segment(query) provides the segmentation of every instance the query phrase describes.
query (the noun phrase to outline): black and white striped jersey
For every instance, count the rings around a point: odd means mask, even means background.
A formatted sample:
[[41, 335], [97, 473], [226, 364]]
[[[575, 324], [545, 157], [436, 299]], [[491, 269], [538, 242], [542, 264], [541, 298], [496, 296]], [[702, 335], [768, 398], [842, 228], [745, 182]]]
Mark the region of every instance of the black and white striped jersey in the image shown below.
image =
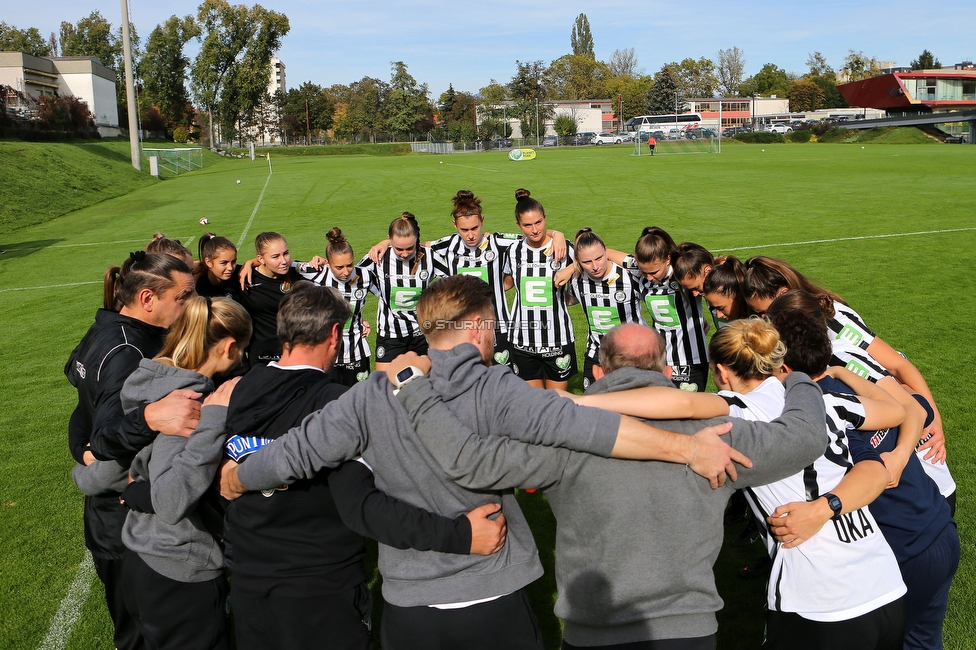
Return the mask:
[[645, 279], [641, 273], [633, 256], [627, 256], [624, 261], [624, 268], [628, 269], [640, 286], [643, 296], [644, 303], [653, 326], [664, 336], [666, 343], [668, 365], [675, 366], [708, 363], [708, 356], [704, 314], [701, 297], [696, 297], [678, 283], [671, 268], [663, 281], [655, 284]]
[[[771, 535], [767, 535], [767, 545], [773, 564], [767, 588], [767, 606], [773, 611], [794, 612], [812, 621], [831, 622], [847, 620], [865, 614], [902, 596], [906, 591], [895, 557], [869, 509], [863, 507], [828, 522], [816, 535], [794, 548], [784, 549]], [[836, 487], [854, 463], [846, 431], [864, 423], [864, 410], [856, 397], [825, 392], [828, 442], [824, 455], [800, 472], [777, 482], [747, 489], [747, 497], [762, 523], [778, 506], [793, 502], [816, 500]], [[781, 383], [772, 377], [748, 394], [719, 392], [730, 403], [730, 415], [750, 420], [770, 421], [781, 414], [785, 396]]]
[[551, 236], [543, 248], [536, 249], [523, 240], [509, 247], [504, 270], [506, 274], [513, 277], [516, 294], [512, 308], [508, 331], [510, 343], [521, 348], [539, 349], [567, 345], [574, 342], [573, 324], [568, 312], [565, 296], [566, 287], [553, 287], [553, 275], [573, 262], [573, 246], [567, 243], [567, 254], [563, 260], [554, 259], [552, 255], [553, 244]]
[[865, 351], [875, 338], [874, 332], [868, 328], [858, 313], [850, 307], [842, 303], [836, 301], [832, 303], [835, 313], [834, 317], [828, 320], [828, 329], [832, 332], [835, 339], [844, 341]]
[[373, 271], [368, 268], [356, 267], [352, 276], [345, 282], [338, 279], [329, 267], [325, 266], [321, 271], [317, 271], [313, 274], [306, 274], [300, 267], [299, 271], [310, 280], [316, 284], [336, 289], [349, 305], [352, 312], [350, 319], [343, 326], [339, 349], [335, 362], [345, 364], [355, 363], [370, 356], [370, 348], [367, 340], [363, 333], [363, 323], [362, 314], [373, 279]]
[[596, 359], [603, 336], [612, 328], [623, 323], [634, 323], [647, 324], [641, 312], [642, 293], [634, 277], [616, 264], [610, 262], [608, 271], [604, 278], [597, 281], [585, 273], [579, 273], [567, 284], [570, 294], [576, 298], [586, 315], [589, 328], [586, 350], [586, 356], [591, 359]]
[[510, 318], [504, 284], [505, 272], [505, 259], [508, 248], [520, 240], [522, 236], [494, 233], [485, 235], [479, 245], [473, 249], [468, 247], [458, 233], [432, 242], [430, 247], [438, 275], [448, 276], [464, 274], [477, 276], [492, 287], [497, 330], [506, 333]]
[[377, 335], [389, 338], [404, 338], [421, 334], [416, 315], [416, 305], [423, 290], [432, 280], [435, 273], [434, 261], [429, 249], [425, 247], [419, 247], [415, 257], [407, 261], [402, 260], [393, 253], [392, 247], [388, 247], [377, 265], [366, 255], [358, 266], [372, 274], [371, 292], [379, 298], [376, 321]]

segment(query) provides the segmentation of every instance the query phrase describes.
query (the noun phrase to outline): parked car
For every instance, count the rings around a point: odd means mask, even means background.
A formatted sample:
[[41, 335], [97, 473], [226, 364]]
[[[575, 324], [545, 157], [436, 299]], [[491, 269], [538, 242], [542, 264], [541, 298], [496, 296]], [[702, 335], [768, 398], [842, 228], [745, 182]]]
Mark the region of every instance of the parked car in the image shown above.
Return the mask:
[[620, 142], [626, 143], [627, 142], [632, 142], [634, 138], [634, 133], [630, 132], [621, 132], [617, 134], [620, 139]]
[[572, 136], [571, 143], [575, 145], [591, 144], [593, 139], [597, 134], [594, 132], [581, 132]]
[[618, 144], [622, 143], [622, 139], [616, 134], [609, 132], [601, 132], [593, 137], [591, 140], [591, 144], [599, 145], [606, 144]]
[[682, 133], [678, 128], [673, 128], [668, 131], [667, 136], [667, 140], [677, 140], [682, 138]]
[[793, 128], [788, 125], [784, 124], [770, 124], [767, 130], [770, 132], [781, 134], [785, 134], [793, 131]]
[[955, 135], [949, 136], [945, 138], [945, 143], [967, 144], [968, 142], [967, 136], [964, 134]]
[[557, 146], [558, 142], [558, 137], [555, 135], [545, 135], [542, 146], [544, 147]]
[[684, 138], [690, 140], [715, 137], [716, 133], [713, 129], [705, 128], [693, 128], [684, 130]]
[[513, 140], [510, 138], [498, 138], [493, 141], [493, 146], [496, 148], [509, 148], [513, 146]]

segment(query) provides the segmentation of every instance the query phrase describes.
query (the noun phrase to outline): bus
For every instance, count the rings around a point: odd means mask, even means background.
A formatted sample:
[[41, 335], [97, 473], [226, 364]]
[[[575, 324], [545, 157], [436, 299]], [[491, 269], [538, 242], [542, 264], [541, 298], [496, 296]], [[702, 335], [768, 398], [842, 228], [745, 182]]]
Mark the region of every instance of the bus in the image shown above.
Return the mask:
[[673, 134], [678, 138], [682, 137], [682, 133], [692, 129], [701, 129], [702, 116], [698, 113], [689, 112], [680, 114], [636, 116], [627, 121], [625, 125], [626, 131], [640, 134], [655, 133], [657, 137], [667, 137], [673, 130], [677, 131]]

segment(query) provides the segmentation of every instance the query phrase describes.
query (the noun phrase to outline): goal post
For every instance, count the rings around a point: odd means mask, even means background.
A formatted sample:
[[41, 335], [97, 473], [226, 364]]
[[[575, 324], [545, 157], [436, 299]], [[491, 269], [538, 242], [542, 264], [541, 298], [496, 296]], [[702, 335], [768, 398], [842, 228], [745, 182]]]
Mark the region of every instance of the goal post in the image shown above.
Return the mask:
[[184, 173], [203, 168], [203, 148], [184, 147], [180, 148], [143, 148], [144, 155], [157, 157], [160, 169], [164, 170], [174, 175]]

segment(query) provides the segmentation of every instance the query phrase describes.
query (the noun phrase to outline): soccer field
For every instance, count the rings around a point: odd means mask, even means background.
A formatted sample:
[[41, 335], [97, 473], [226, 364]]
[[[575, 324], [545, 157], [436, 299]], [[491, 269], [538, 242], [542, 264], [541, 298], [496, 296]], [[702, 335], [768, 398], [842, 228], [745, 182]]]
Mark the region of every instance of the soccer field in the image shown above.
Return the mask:
[[[86, 331], [101, 300], [101, 279], [107, 265], [120, 263], [159, 230], [194, 247], [205, 228], [239, 243], [241, 259], [252, 256], [254, 235], [270, 229], [286, 235], [295, 260], [323, 254], [327, 229], [340, 226], [360, 256], [387, 233], [388, 223], [406, 209], [418, 216], [424, 241], [452, 233], [450, 197], [463, 187], [484, 198], [487, 230], [514, 231], [514, 190], [523, 186], [545, 205], [550, 225], [571, 238], [579, 227], [590, 226], [613, 248], [630, 250], [644, 225], [661, 225], [676, 239], [746, 258], [756, 253], [781, 258], [845, 298], [880, 336], [911, 359], [927, 379], [944, 417], [950, 467], [959, 486], [957, 518], [962, 542], [962, 561], [953, 586], [945, 629], [946, 648], [970, 649], [976, 628], [970, 605], [976, 600], [976, 522], [968, 498], [976, 484], [974, 429], [976, 401], [966, 386], [976, 359], [969, 329], [976, 318], [976, 304], [970, 301], [976, 232], [972, 180], [976, 172], [976, 147], [891, 145], [747, 145], [724, 143], [722, 155], [631, 156], [632, 145], [539, 150], [536, 160], [514, 163], [503, 152], [457, 155], [274, 157], [274, 175], [265, 160], [224, 160], [204, 170], [167, 180], [31, 228], [0, 234], [0, 318], [2, 322], [0, 381], [7, 396], [0, 417], [0, 528], [5, 553], [0, 569], [0, 648], [111, 648], [111, 631], [100, 586], [91, 569], [83, 565], [82, 497], [71, 482], [65, 430], [77, 396], [61, 372], [69, 353]], [[727, 607], [720, 620], [720, 648], [755, 648], [762, 639], [762, 581], [744, 582], [732, 574], [740, 556], [724, 556], [715, 570]], [[543, 507], [537, 536], [548, 574], [531, 592], [550, 645], [557, 648], [559, 624], [552, 618], [551, 520], [539, 494], [526, 499]], [[587, 325], [575, 307], [577, 347], [582, 358]]]

